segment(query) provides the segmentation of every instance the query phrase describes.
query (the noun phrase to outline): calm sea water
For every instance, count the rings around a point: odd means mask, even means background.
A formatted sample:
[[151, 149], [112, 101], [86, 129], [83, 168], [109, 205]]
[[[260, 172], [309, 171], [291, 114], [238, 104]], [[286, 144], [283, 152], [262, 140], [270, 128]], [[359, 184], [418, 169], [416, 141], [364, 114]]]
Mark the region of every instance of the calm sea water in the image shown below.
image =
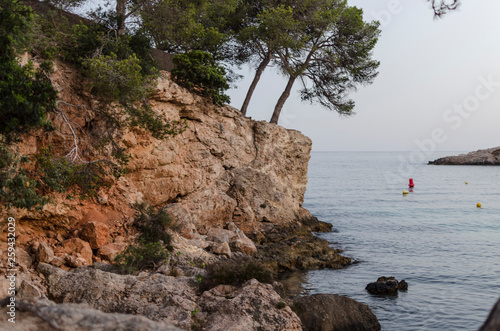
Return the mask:
[[[380, 321], [383, 330], [477, 330], [486, 318], [492, 306], [500, 296], [500, 167], [464, 166], [433, 166], [422, 163], [412, 164], [411, 168], [401, 165], [400, 158], [408, 159], [409, 153], [315, 152], [312, 156], [309, 166], [309, 179], [304, 206], [321, 220], [333, 224], [335, 232], [320, 235], [335, 247], [343, 249], [344, 255], [357, 259], [358, 263], [341, 270], [319, 270], [306, 273], [303, 286], [311, 293], [335, 293], [345, 295], [369, 305]], [[373, 296], [365, 291], [366, 284], [375, 280], [380, 276], [395, 276], [398, 280], [405, 279], [409, 285], [409, 290], [393, 297]], [[402, 189], [408, 190], [408, 179], [414, 177], [415, 187], [412, 193], [402, 196]], [[401, 175], [400, 180], [393, 178], [389, 181], [385, 178], [391, 174]], [[476, 207], [477, 201], [482, 203], [482, 209]], [[449, 154], [433, 155], [432, 159]]]

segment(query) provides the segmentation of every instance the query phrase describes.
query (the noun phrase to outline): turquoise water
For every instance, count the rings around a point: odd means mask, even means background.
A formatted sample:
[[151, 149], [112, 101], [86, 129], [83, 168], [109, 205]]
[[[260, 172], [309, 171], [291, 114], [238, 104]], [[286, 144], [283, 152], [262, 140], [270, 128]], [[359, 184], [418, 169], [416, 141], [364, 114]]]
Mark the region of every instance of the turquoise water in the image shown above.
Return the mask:
[[[431, 166], [424, 162], [402, 166], [401, 159], [407, 160], [410, 153], [400, 152], [389, 153], [363, 152], [315, 152], [312, 156], [309, 166], [308, 183], [304, 207], [321, 220], [333, 224], [334, 232], [320, 235], [335, 247], [343, 249], [345, 254], [359, 262], [341, 270], [320, 270], [307, 273], [304, 287], [312, 293], [335, 293], [345, 295], [369, 305], [380, 321], [383, 330], [477, 330], [486, 318], [492, 306], [500, 296], [500, 167], [466, 166]], [[409, 285], [409, 290], [393, 297], [372, 296], [364, 290], [367, 283], [374, 281], [381, 276], [395, 276], [398, 280], [405, 279]], [[415, 187], [412, 193], [402, 196], [402, 189], [408, 190], [408, 177], [414, 177]], [[448, 154], [430, 156], [426, 161]], [[482, 202], [482, 208], [475, 207], [477, 202]]]

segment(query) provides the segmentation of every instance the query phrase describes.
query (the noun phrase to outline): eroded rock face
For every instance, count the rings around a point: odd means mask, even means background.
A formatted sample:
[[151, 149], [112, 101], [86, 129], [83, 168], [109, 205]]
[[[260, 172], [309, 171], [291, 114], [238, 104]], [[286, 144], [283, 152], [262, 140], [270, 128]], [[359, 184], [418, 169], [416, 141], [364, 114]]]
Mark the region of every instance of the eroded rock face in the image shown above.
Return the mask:
[[89, 243], [92, 249], [98, 249], [107, 244], [110, 238], [110, 234], [109, 227], [105, 224], [101, 222], [94, 221], [90, 221], [85, 224], [80, 234], [81, 238]]
[[[229, 286], [220, 285], [209, 291], [204, 292], [202, 296], [200, 305], [209, 315], [206, 320], [205, 330], [210, 331], [237, 330], [302, 330], [300, 320], [297, 316], [290, 308], [282, 303], [282, 298], [274, 291], [272, 285], [268, 284], [262, 284], [253, 279], [246, 283], [239, 289]], [[283, 307], [279, 306], [281, 302]]]
[[205, 330], [286, 330], [301, 330], [299, 317], [287, 306], [280, 306], [281, 298], [273, 289], [272, 285], [262, 284], [255, 280], [248, 281], [239, 289], [232, 286], [221, 285], [200, 295], [196, 281], [191, 277], [173, 277], [160, 274], [142, 273], [137, 276], [127, 275], [120, 275], [89, 267], [76, 269], [70, 272], [65, 272], [46, 264], [41, 264], [40, 270], [47, 278], [48, 297], [56, 301], [64, 303], [78, 302], [87, 304], [92, 308], [109, 313], [123, 313], [144, 316], [152, 320], [170, 323], [184, 329], [190, 329], [196, 324], [203, 325]]
[[500, 147], [480, 150], [466, 154], [461, 154], [457, 156], [449, 156], [437, 159], [429, 162], [429, 164], [438, 165], [500, 165]]
[[[21, 300], [20, 305], [16, 312], [16, 323], [11, 326], [7, 325], [8, 321], [4, 323], [6, 328], [0, 326], [0, 330], [10, 330], [27, 331], [31, 330], [44, 331], [53, 331], [57, 326], [60, 330], [71, 331], [107, 331], [111, 330], [122, 331], [128, 330], [161, 331], [180, 331], [180, 329], [174, 326], [165, 323], [152, 321], [142, 316], [138, 316], [113, 313], [103, 313], [84, 304], [56, 304], [48, 300], [41, 300], [31, 301]], [[40, 316], [37, 316], [29, 311], [30, 306], [40, 312]], [[6, 308], [0, 308], [1, 315], [8, 316]]]
[[487, 319], [484, 323], [479, 330], [480, 331], [496, 331], [500, 330], [500, 301], [499, 299], [492, 309]]
[[381, 330], [381, 327], [376, 317], [368, 306], [347, 297], [331, 294], [316, 294], [310, 296], [300, 297], [294, 300], [293, 306], [294, 310], [301, 319], [304, 330], [313, 331], [350, 331]]

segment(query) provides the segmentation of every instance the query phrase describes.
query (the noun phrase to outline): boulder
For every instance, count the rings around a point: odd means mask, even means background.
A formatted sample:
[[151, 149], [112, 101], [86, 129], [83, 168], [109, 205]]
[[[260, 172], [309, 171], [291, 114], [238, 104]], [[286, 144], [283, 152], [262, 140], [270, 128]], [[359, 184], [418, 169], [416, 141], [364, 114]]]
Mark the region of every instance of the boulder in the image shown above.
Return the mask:
[[80, 234], [81, 238], [89, 243], [92, 249], [97, 249], [109, 243], [110, 234], [109, 227], [105, 224], [101, 222], [94, 221], [90, 221], [85, 224]]
[[201, 300], [200, 305], [208, 314], [205, 323], [205, 331], [212, 331], [239, 330], [285, 330], [290, 331], [297, 330], [302, 330], [300, 320], [296, 314], [288, 306], [283, 303], [281, 298], [273, 289], [272, 285], [268, 284], [263, 284], [254, 279], [246, 283], [239, 289], [226, 285], [218, 286], [210, 290], [203, 293]]
[[408, 290], [408, 285], [404, 279], [400, 282], [393, 277], [379, 277], [376, 282], [370, 283], [365, 288], [369, 293], [379, 295], [396, 294], [400, 290]]
[[223, 243], [216, 244], [211, 247], [211, 252], [218, 255], [223, 255], [228, 257], [229, 259], [231, 256], [231, 251], [228, 243], [226, 242], [221, 242]]
[[243, 238], [239, 238], [234, 241], [231, 243], [231, 247], [235, 249], [235, 250], [249, 255], [253, 255], [257, 253], [257, 249], [254, 243], [249, 238], [245, 237]]
[[65, 240], [62, 244], [62, 248], [63, 252], [74, 257], [75, 259], [81, 256], [85, 260], [85, 264], [88, 265], [92, 264], [92, 255], [93, 255], [91, 247], [89, 243], [78, 238], [73, 238]]
[[59, 272], [44, 264], [43, 273], [48, 275], [47, 288], [49, 297], [58, 302], [69, 303], [85, 303], [95, 309], [110, 313], [123, 313], [137, 315], [142, 315], [153, 320], [171, 323], [183, 329], [191, 329], [193, 318], [191, 312], [199, 308], [196, 302], [198, 288], [195, 279], [187, 277], [172, 277], [156, 273], [154, 274], [145, 273], [139, 276], [121, 275], [96, 269], [94, 266], [78, 268], [68, 272]]
[[33, 261], [30, 255], [23, 249], [19, 247], [16, 247], [16, 262], [21, 266], [23, 266], [28, 267], [32, 265]]
[[36, 259], [38, 262], [51, 263], [51, 262], [54, 258], [54, 251], [47, 243], [43, 242], [38, 245], [38, 247], [36, 251]]
[[[121, 331], [130, 330], [153, 331], [180, 331], [180, 329], [168, 324], [160, 322], [155, 322], [142, 316], [129, 315], [112, 313], [105, 313], [91, 308], [84, 304], [57, 304], [48, 300], [26, 300], [20, 299], [18, 302], [18, 308], [16, 312], [16, 322], [15, 327], [5, 325], [5, 328], [0, 325], [0, 330], [32, 330], [47, 331], [51, 330], [80, 331], [105, 331], [112, 330]], [[7, 308], [0, 308], [1, 314], [7, 316]], [[28, 311], [37, 311], [36, 315]]]
[[293, 303], [293, 309], [301, 319], [303, 329], [310, 331], [332, 331], [381, 330], [381, 327], [376, 317], [368, 306], [347, 297], [333, 294], [313, 294], [315, 295], [300, 297], [296, 298]]
[[119, 243], [114, 243], [108, 244], [102, 247], [98, 250], [97, 255], [103, 259], [109, 261], [109, 262], [113, 262], [118, 254], [120, 254], [127, 247], [126, 243], [121, 242]]

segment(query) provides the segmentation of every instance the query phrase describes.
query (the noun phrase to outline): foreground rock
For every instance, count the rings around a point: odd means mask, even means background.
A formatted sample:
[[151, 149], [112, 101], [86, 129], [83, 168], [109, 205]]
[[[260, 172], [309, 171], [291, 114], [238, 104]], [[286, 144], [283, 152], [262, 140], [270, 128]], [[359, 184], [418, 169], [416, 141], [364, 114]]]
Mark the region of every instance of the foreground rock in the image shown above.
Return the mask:
[[294, 299], [293, 308], [302, 321], [303, 330], [314, 331], [332, 331], [381, 330], [381, 327], [376, 317], [368, 306], [346, 297], [333, 294], [317, 294], [300, 298]]
[[145, 316], [149, 319], [175, 325], [186, 330], [198, 327], [208, 331], [225, 330], [301, 330], [300, 321], [288, 306], [280, 307], [281, 297], [273, 289], [272, 285], [262, 284], [255, 280], [250, 280], [240, 288], [221, 285], [200, 295], [198, 291], [198, 284], [193, 277], [182, 276], [174, 277], [156, 273], [142, 273], [137, 276], [116, 274], [90, 267], [79, 268], [70, 272], [66, 272], [46, 264], [41, 264], [40, 271], [46, 276], [49, 299], [64, 303], [84, 303], [95, 309], [109, 313], [119, 313]]
[[429, 164], [438, 165], [500, 165], [500, 150], [499, 146], [494, 148], [480, 150], [466, 154], [461, 154], [457, 156], [449, 156], [437, 159], [429, 162]]
[[176, 327], [165, 323], [152, 321], [144, 317], [131, 315], [105, 313], [81, 304], [56, 304], [48, 300], [21, 300], [18, 304], [18, 308], [16, 312], [16, 323], [12, 324], [6, 321], [7, 316], [7, 308], [0, 308], [1, 316], [0, 321], [4, 322], [0, 326], [0, 331], [32, 331], [30, 330], [45, 331], [61, 330], [68, 331], [106, 331], [110, 330], [123, 331], [135, 330], [148, 331], [181, 331]]
[[366, 289], [369, 293], [378, 295], [397, 294], [398, 290], [402, 290], [406, 291], [408, 289], [408, 285], [405, 280], [401, 280], [400, 282], [393, 277], [379, 277], [376, 282], [370, 283], [366, 286]]
[[500, 330], [500, 301], [499, 299], [492, 309], [487, 319], [480, 329], [478, 330], [481, 331], [496, 331]]

